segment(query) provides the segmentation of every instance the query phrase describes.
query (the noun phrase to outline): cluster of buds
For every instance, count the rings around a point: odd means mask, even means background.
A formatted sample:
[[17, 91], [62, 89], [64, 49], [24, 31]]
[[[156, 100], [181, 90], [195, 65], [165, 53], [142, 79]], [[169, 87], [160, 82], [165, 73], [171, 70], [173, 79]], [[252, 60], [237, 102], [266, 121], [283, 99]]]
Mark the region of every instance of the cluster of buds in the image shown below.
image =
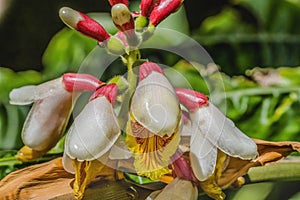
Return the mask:
[[[106, 83], [91, 75], [85, 74], [67, 73], [57, 79], [35, 86], [27, 86], [13, 90], [10, 94], [10, 103], [22, 105], [34, 103], [25, 123], [22, 134], [23, 141], [25, 145], [20, 151], [18, 157], [23, 160], [30, 160], [42, 155], [51, 149], [63, 135], [74, 104], [79, 96], [86, 91], [92, 92], [90, 99], [80, 113], [75, 118], [66, 135], [63, 162], [64, 169], [71, 173], [75, 173], [74, 194], [77, 200], [83, 197], [85, 188], [90, 181], [99, 174], [107, 162], [123, 159], [132, 160], [133, 171], [140, 176], [144, 176], [154, 180], [158, 180], [172, 169], [177, 178], [159, 194], [148, 198], [162, 199], [179, 197], [183, 190], [184, 198], [197, 199], [198, 187], [216, 173], [219, 151], [230, 156], [248, 160], [254, 159], [257, 155], [257, 145], [236, 127], [233, 122], [229, 119], [211, 103], [206, 95], [190, 89], [182, 88], [174, 88], [162, 69], [158, 64], [140, 59], [139, 56], [130, 57], [137, 54], [139, 44], [143, 41], [142, 34], [157, 25], [164, 19], [180, 7], [182, 0], [142, 0], [140, 5], [141, 13], [131, 13], [128, 8], [129, 0], [110, 0], [112, 19], [119, 32], [112, 37], [100, 24], [86, 15], [70, 8], [64, 7], [59, 11], [60, 18], [70, 27], [94, 39], [109, 52], [122, 56], [124, 60], [133, 58], [140, 63], [137, 75], [132, 70], [132, 60], [124, 63], [128, 66], [127, 87], [121, 90], [122, 85], [118, 81], [124, 77], [114, 78]], [[184, 157], [180, 145], [182, 137], [189, 137], [189, 158]], [[209, 195], [219, 200], [224, 197], [222, 193], [215, 195], [207, 191]], [[122, 150], [116, 153], [115, 146]], [[121, 122], [125, 120], [125, 129]]]
[[71, 28], [81, 33], [98, 41], [99, 45], [106, 48], [108, 52], [117, 55], [121, 55], [128, 51], [138, 47], [143, 41], [149, 37], [149, 33], [153, 33], [155, 27], [168, 16], [180, 8], [183, 0], [142, 0], [140, 6], [141, 11], [138, 13], [134, 13], [129, 10], [128, 5], [129, 4], [128, 0], [124, 0], [114, 1], [110, 0], [109, 2], [112, 7], [111, 12], [112, 19], [119, 32], [114, 35], [110, 35], [101, 24], [88, 16], [80, 12], [68, 7], [64, 7], [60, 9], [59, 14], [60, 17], [65, 24]]

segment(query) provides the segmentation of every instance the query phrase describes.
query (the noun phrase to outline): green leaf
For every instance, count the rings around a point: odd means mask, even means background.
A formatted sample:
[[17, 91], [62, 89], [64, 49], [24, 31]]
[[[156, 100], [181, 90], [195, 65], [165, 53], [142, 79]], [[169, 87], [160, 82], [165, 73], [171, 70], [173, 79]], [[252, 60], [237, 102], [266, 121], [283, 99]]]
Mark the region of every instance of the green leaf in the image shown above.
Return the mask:
[[[43, 62], [45, 66], [45, 70], [44, 73], [48, 79], [60, 76], [61, 75], [66, 72], [77, 72], [82, 65], [83, 62], [92, 50], [96, 48], [99, 48], [96, 41], [77, 32], [68, 28], [64, 28], [53, 37], [44, 53], [43, 58]], [[100, 23], [109, 33], [113, 34], [117, 32], [109, 13], [89, 13], [88, 15]]]
[[[227, 104], [226, 115], [234, 121], [239, 128], [251, 137], [276, 141], [289, 140], [300, 141], [299, 131], [300, 133], [300, 110], [298, 109], [300, 105], [300, 82], [295, 78], [291, 79], [292, 74], [296, 75], [300, 73], [300, 67], [296, 68], [291, 68], [283, 67], [276, 70], [271, 70], [270, 74], [273, 74], [276, 78], [271, 77], [273, 81], [276, 80], [272, 86], [262, 86], [257, 82], [251, 81], [244, 76], [234, 77], [229, 77], [223, 73], [223, 78], [226, 90], [225, 94], [218, 94], [218, 98], [220, 99], [219, 106], [225, 103]], [[266, 80], [270, 80], [267, 75], [262, 79]]]

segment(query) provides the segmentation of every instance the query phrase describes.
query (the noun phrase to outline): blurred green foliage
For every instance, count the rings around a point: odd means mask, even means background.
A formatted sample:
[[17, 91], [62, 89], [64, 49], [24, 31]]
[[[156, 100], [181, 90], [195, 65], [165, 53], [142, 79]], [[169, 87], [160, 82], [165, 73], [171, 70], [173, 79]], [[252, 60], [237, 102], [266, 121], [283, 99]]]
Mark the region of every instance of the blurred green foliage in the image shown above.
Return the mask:
[[300, 27], [298, 23], [300, 19], [300, 2], [291, 0], [232, 0], [230, 5], [224, 6], [221, 12], [205, 19], [197, 30], [193, 32], [193, 36], [211, 55], [216, 63], [222, 66], [222, 70], [228, 74], [233, 75], [238, 75], [243, 74], [245, 70], [257, 66], [267, 67], [294, 66], [298, 66], [300, 62]]

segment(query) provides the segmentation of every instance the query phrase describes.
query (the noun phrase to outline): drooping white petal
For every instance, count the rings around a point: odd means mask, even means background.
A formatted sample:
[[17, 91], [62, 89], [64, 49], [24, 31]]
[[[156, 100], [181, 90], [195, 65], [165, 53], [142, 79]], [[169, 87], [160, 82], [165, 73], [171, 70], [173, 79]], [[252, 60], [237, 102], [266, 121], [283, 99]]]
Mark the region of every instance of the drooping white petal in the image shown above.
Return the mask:
[[155, 194], [151, 195], [146, 199], [148, 200], [197, 200], [198, 198], [198, 190], [197, 188], [191, 181], [180, 179], [177, 177], [169, 184], [158, 194], [157, 193], [159, 192], [155, 192]]
[[125, 143], [125, 140], [119, 138], [116, 142], [112, 147], [109, 154], [109, 159], [113, 160], [122, 159], [128, 159], [132, 157], [132, 153], [128, 148]]
[[73, 166], [72, 159], [67, 155], [65, 151], [64, 151], [62, 159], [62, 163], [63, 167], [68, 173], [75, 174], [75, 171]]
[[207, 179], [208, 177], [212, 175], [215, 169], [217, 157], [217, 147], [210, 142], [210, 141], [203, 137], [203, 135], [198, 133], [194, 133], [193, 137], [191, 137], [190, 146], [190, 160], [193, 171], [198, 180], [203, 181]]
[[254, 159], [257, 155], [257, 147], [253, 140], [252, 140], [237, 128], [232, 121], [225, 116], [222, 112], [211, 103], [205, 107], [200, 108], [195, 112], [190, 114], [191, 119], [196, 127], [198, 128], [197, 134], [202, 134], [202, 138], [210, 141], [212, 145], [214, 145], [227, 154], [234, 157], [238, 157], [242, 159]]
[[47, 97], [52, 96], [66, 92], [63, 85], [62, 80], [62, 78], [59, 78], [43, 83], [39, 85], [31, 85], [25, 86], [18, 88], [12, 90], [9, 95], [11, 104], [20, 105], [25, 105], [33, 103], [35, 101], [43, 99]]
[[66, 140], [65, 147], [67, 153], [70, 158], [75, 159], [79, 161], [88, 160], [92, 160], [97, 159], [107, 152], [115, 143], [120, 134], [120, 129], [111, 104], [106, 98], [107, 97], [102, 96], [91, 101], [87, 104], [79, 115], [75, 118], [74, 122], [68, 132]]
[[56, 94], [54, 97], [50, 97], [36, 101], [33, 105], [25, 121], [22, 132], [22, 139], [25, 145], [35, 150], [39, 151], [43, 151], [53, 147], [56, 143], [61, 137], [63, 133], [73, 106], [72, 98], [73, 98], [71, 93], [62, 90], [61, 93]]
[[157, 72], [153, 72], [140, 82], [133, 96], [131, 104], [131, 112], [136, 121], [138, 122], [153, 133], [162, 136], [166, 134], [171, 135], [175, 130], [177, 128], [180, 117], [180, 108], [178, 100], [176, 96], [173, 88], [165, 76]]

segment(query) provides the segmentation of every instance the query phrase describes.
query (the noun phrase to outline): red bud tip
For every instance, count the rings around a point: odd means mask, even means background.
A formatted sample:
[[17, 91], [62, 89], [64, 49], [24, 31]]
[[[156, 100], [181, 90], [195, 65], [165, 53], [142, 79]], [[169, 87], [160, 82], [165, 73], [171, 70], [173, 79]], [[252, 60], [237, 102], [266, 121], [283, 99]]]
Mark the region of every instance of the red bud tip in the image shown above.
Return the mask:
[[153, 72], [155, 71], [159, 73], [164, 74], [162, 68], [161, 70], [160, 66], [155, 63], [151, 62], [147, 62], [143, 63], [140, 67], [139, 72], [139, 81], [143, 80], [145, 78]]
[[194, 91], [189, 89], [183, 88], [176, 88], [175, 91], [178, 97], [180, 102], [191, 112], [193, 112], [197, 110], [199, 108], [208, 104], [208, 97], [205, 95], [199, 92]]
[[150, 15], [150, 24], [156, 26], [167, 17], [172, 13], [177, 11], [180, 7], [183, 1], [184, 0], [161, 0], [159, 5], [154, 8]]
[[155, 7], [159, 5], [160, 1], [161, 0], [141, 0], [140, 6], [141, 14], [141, 15], [145, 17], [149, 17], [151, 13], [154, 8]]
[[113, 105], [114, 105], [117, 95], [118, 89], [117, 85], [114, 83], [110, 84], [104, 86], [100, 88], [95, 92], [92, 95], [89, 100], [89, 101], [93, 101], [92, 100], [102, 96], [105, 96], [109, 102]]
[[127, 7], [129, 3], [129, 1], [127, 0], [109, 0], [110, 5], [113, 6], [116, 4], [121, 3], [126, 5]]
[[65, 86], [65, 89], [70, 92], [77, 91], [94, 91], [102, 85], [105, 84], [99, 80], [95, 77], [91, 75], [87, 74], [68, 73], [67, 73], [63, 75], [63, 82]]
[[182, 179], [192, 181], [196, 183], [198, 182], [198, 181], [193, 172], [191, 167], [183, 157], [178, 153], [180, 152], [177, 152], [171, 157], [176, 160], [172, 163], [172, 168], [173, 168], [176, 175], [178, 177]]
[[60, 9], [59, 14], [60, 17], [65, 24], [71, 28], [76, 30], [81, 33], [98, 41], [103, 41], [109, 38], [110, 36], [104, 28], [96, 21], [84, 14], [68, 7], [64, 7]]

